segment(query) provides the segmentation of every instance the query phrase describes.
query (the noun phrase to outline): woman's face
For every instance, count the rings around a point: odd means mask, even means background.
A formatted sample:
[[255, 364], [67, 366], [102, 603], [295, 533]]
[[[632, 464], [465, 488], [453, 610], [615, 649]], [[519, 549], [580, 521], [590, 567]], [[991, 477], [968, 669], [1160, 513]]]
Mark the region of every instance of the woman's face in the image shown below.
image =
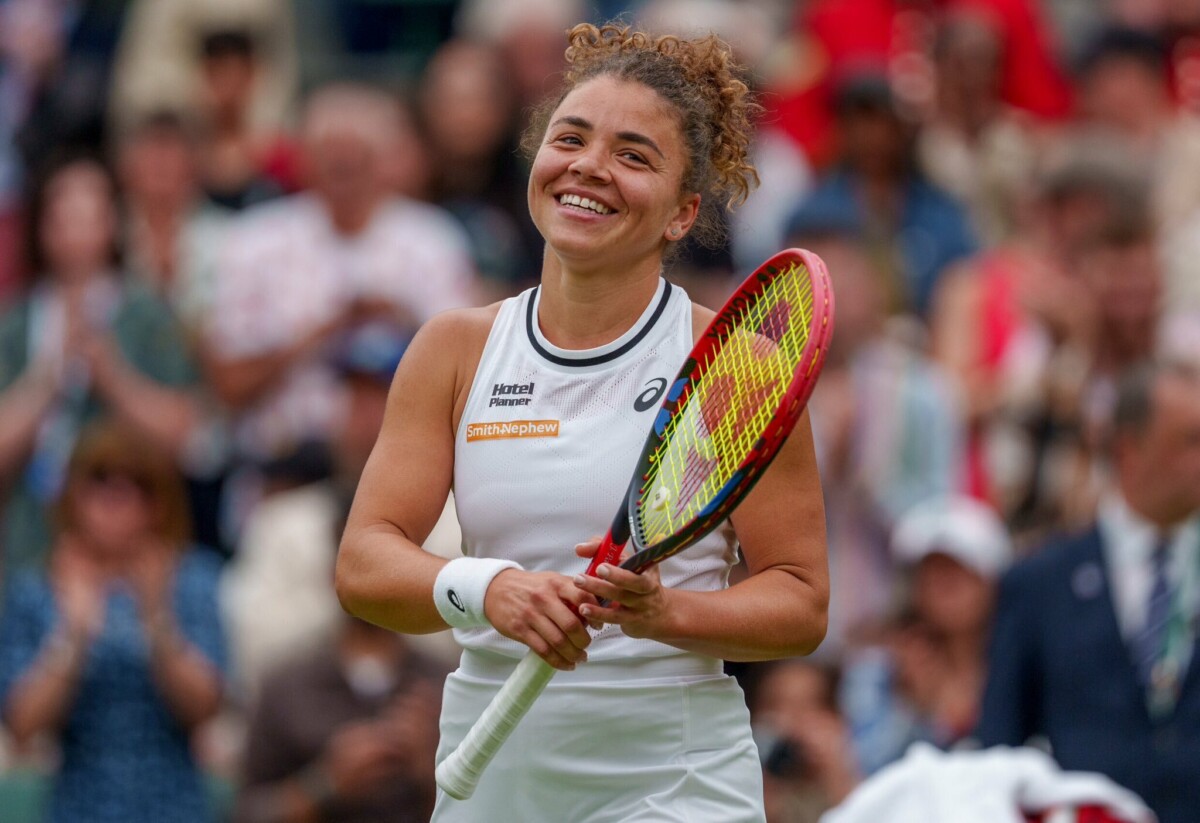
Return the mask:
[[136, 479], [123, 472], [95, 471], [83, 478], [74, 488], [73, 500], [76, 527], [89, 545], [105, 556], [114, 559], [136, 550], [151, 532], [153, 513], [149, 491]]
[[38, 228], [42, 252], [50, 269], [57, 274], [87, 274], [109, 266], [116, 228], [116, 215], [110, 180], [99, 167], [89, 162], [76, 162], [61, 169], [48, 182], [45, 193], [45, 205]]
[[[572, 90], [554, 112], [531, 171], [528, 198], [532, 218], [552, 251], [578, 269], [628, 266], [651, 257], [660, 257], [668, 241], [681, 238], [695, 219], [701, 197], [696, 193], [681, 193], [681, 182], [689, 162], [676, 111], [654, 91], [638, 83], [601, 75]], [[673, 228], [679, 230], [679, 237], [669, 234]]]

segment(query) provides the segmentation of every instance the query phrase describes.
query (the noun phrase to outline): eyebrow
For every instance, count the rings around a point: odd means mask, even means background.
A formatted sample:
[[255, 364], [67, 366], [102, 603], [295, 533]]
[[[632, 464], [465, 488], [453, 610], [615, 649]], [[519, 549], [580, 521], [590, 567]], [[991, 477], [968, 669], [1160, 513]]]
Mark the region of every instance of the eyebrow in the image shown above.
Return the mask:
[[[665, 155], [658, 145], [650, 138], [637, 132], [623, 131], [616, 134], [617, 138], [624, 141], [646, 146], [656, 152], [661, 158], [665, 159]], [[589, 131], [594, 129], [592, 123], [584, 118], [576, 116], [565, 116], [553, 122], [551, 126], [563, 123]]]

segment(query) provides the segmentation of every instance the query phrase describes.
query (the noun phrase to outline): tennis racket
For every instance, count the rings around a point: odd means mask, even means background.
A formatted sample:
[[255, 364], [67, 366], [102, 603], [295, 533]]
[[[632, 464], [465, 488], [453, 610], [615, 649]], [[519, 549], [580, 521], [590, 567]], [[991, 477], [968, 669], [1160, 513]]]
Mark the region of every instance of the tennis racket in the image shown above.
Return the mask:
[[[668, 391], [653, 424], [624, 501], [586, 573], [593, 576], [602, 563], [617, 564], [627, 543], [632, 542], [633, 553], [620, 566], [638, 573], [674, 555], [701, 539], [726, 519], [762, 475], [801, 416], [822, 367], [833, 328], [833, 295], [825, 264], [811, 252], [791, 248], [770, 258], [742, 283], [700, 337]], [[531, 651], [524, 657], [458, 747], [436, 769], [437, 784], [455, 799], [469, 798], [490, 761], [557, 671]]]

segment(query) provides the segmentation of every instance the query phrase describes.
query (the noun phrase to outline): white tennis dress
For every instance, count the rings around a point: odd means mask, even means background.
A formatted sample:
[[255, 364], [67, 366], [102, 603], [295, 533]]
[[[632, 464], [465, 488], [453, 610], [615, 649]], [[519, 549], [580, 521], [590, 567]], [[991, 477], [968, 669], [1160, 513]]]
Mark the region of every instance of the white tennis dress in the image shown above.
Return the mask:
[[[503, 302], [484, 349], [456, 437], [454, 490], [465, 555], [514, 559], [527, 569], [576, 574], [587, 564], [574, 553], [575, 544], [607, 531], [620, 505], [663, 393], [692, 347], [692, 305], [683, 290], [660, 280], [656, 295], [630, 330], [604, 347], [580, 351], [559, 349], [544, 338], [536, 322], [539, 288]], [[735, 680], [723, 674], [721, 661], [653, 641], [627, 638], [617, 626], [595, 633], [586, 662], [572, 672], [559, 672], [492, 763], [471, 800], [456, 801], [440, 793], [434, 821], [723, 821], [762, 821], [761, 772], [743, 695]], [[527, 649], [490, 628], [454, 630], [464, 650], [460, 668], [446, 680], [438, 761], [456, 746]], [[728, 529], [721, 529], [660, 566], [664, 586], [697, 590], [723, 589], [737, 554]]]

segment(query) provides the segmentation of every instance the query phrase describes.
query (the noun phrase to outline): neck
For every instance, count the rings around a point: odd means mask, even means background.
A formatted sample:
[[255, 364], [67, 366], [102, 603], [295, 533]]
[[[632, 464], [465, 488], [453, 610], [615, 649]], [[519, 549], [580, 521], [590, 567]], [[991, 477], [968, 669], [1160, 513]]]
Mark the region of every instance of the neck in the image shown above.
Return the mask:
[[985, 644], [982, 640], [982, 634], [977, 631], [967, 629], [953, 633], [947, 634], [944, 639], [946, 659], [952, 671], [970, 671], [979, 667], [983, 660], [983, 651]]
[[382, 201], [383, 197], [374, 197], [368, 200], [358, 201], [350, 203], [338, 203], [322, 198], [331, 222], [338, 234], [346, 236], [356, 235], [365, 229], [370, 223], [378, 206]]
[[661, 258], [654, 257], [642, 263], [605, 271], [596, 270], [583, 272], [558, 258], [551, 250], [547, 248], [544, 259], [538, 320], [542, 332], [551, 343], [565, 349], [587, 349], [607, 344], [629, 330], [645, 310], [657, 289], [661, 268]]
[[55, 267], [54, 285], [64, 294], [75, 294], [84, 292], [89, 284], [104, 271], [103, 267], [99, 267], [88, 264], [66, 264]]
[[1121, 494], [1130, 510], [1160, 530], [1169, 531], [1197, 513], [1194, 509], [1175, 500], [1167, 499], [1169, 495], [1159, 493], [1154, 489], [1153, 481], [1128, 479], [1123, 478], [1120, 483]]

